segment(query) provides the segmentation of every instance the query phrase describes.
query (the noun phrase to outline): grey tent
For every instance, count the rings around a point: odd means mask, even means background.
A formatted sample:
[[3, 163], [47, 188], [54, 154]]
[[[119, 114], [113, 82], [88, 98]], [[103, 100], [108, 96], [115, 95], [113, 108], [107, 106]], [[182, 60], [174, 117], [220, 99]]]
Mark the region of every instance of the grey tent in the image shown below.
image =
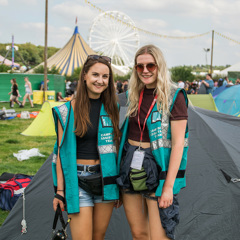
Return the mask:
[[[238, 240], [240, 235], [240, 230], [239, 226], [240, 218], [240, 182], [236, 182], [240, 179], [240, 119], [236, 117], [202, 109], [189, 107], [189, 148], [187, 173], [187, 187], [181, 191], [179, 195], [180, 209], [180, 223], [176, 229], [176, 239], [179, 240]], [[12, 240], [33, 239], [40, 240], [50, 239], [53, 216], [52, 204], [53, 194], [51, 171], [51, 155], [35, 176], [32, 181], [26, 189], [26, 209], [27, 233], [21, 235], [22, 205], [22, 198], [19, 199], [2, 226], [0, 230], [0, 240]], [[132, 239], [127, 221], [122, 207], [118, 210], [114, 210], [107, 232], [105, 239], [112, 240], [128, 240]]]
[[188, 162], [186, 174], [187, 183], [187, 187], [181, 190], [179, 195], [180, 209], [180, 223], [176, 230], [176, 240], [206, 240], [240, 240], [240, 230], [239, 226], [240, 218], [240, 119], [232, 116], [198, 108], [193, 108], [189, 107], [189, 143]]
[[199, 89], [198, 90], [198, 94], [206, 94], [206, 88], [205, 84], [201, 84]]
[[[19, 198], [17, 202], [7, 217], [0, 230], [0, 240], [50, 240], [52, 231], [52, 226], [54, 217], [54, 213], [52, 205], [54, 194], [52, 179], [51, 167], [52, 155], [50, 156], [36, 174], [31, 182], [25, 190], [25, 196], [26, 200], [25, 205], [26, 206], [25, 213], [25, 217], [27, 224], [27, 233], [21, 234], [22, 227], [21, 222], [23, 218], [23, 197]], [[120, 209], [114, 210], [105, 238], [107, 240], [117, 239], [115, 240], [131, 239], [131, 233], [124, 213], [123, 206]], [[68, 231], [69, 239], [71, 239], [70, 230], [68, 226]], [[65, 221], [68, 216], [64, 213]], [[60, 222], [58, 226], [60, 230]]]

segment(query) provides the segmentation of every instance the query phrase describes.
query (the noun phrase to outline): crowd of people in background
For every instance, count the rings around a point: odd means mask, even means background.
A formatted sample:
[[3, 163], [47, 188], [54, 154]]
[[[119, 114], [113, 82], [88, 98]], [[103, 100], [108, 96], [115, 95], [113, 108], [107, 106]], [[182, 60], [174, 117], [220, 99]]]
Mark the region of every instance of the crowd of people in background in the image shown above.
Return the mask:
[[216, 88], [224, 86], [230, 87], [231, 86], [240, 84], [240, 78], [239, 78], [235, 81], [235, 85], [232, 81], [233, 80], [229, 80], [228, 77], [216, 79], [212, 79], [212, 75], [211, 74], [207, 74], [205, 80], [195, 80], [192, 82], [186, 81], [184, 82], [181, 80], [178, 81], [178, 87], [180, 88], [184, 88], [188, 95], [189, 94], [198, 94], [202, 92], [199, 92], [199, 91], [201, 87], [201, 84], [204, 84], [206, 89], [206, 94], [213, 93]]
[[[66, 98], [64, 98], [62, 97], [62, 93], [60, 92], [57, 93], [57, 101], [64, 101], [69, 98], [72, 99], [75, 93], [77, 86], [77, 82], [76, 80], [72, 81], [68, 80], [67, 82], [66, 80], [66, 89], [65, 94]], [[127, 91], [128, 89], [128, 80], [124, 80], [124, 81], [117, 80], [115, 83], [115, 87], [117, 94], [119, 94]]]
[[[206, 88], [206, 94], [213, 93], [215, 89], [222, 86], [226, 86], [230, 87], [231, 86], [240, 84], [240, 78], [236, 78], [235, 85], [228, 77], [216, 79], [212, 79], [211, 74], [207, 74], [205, 80], [194, 80], [193, 82], [178, 80], [178, 87], [184, 89], [189, 94], [197, 94], [202, 93], [198, 91], [201, 89], [201, 84], [204, 84]], [[18, 104], [20, 108], [24, 107], [26, 100], [28, 99], [30, 103], [31, 107], [33, 107], [33, 101], [30, 96], [33, 95], [32, 87], [31, 83], [27, 77], [24, 78], [25, 84], [25, 93], [22, 104], [17, 98], [21, 97], [18, 89], [18, 85], [15, 78], [11, 79], [11, 91], [9, 92], [10, 98], [10, 107], [13, 108], [14, 102]], [[64, 102], [72, 99], [75, 93], [77, 86], [77, 82], [75, 79], [74, 81], [66, 80], [65, 82], [66, 84], [65, 97], [63, 97], [61, 92], [57, 92], [56, 97], [56, 101], [60, 101]], [[128, 91], [128, 81], [127, 79], [123, 81], [118, 80], [115, 82], [115, 86], [117, 94], [118, 94]], [[39, 89], [42, 90], [44, 89], [44, 81], [42, 81]], [[47, 79], [47, 88], [49, 91], [49, 79]]]
[[128, 80], [124, 80], [123, 82], [119, 80], [115, 82], [115, 87], [117, 91], [118, 95], [119, 94], [123, 92], [126, 92], [128, 89]]

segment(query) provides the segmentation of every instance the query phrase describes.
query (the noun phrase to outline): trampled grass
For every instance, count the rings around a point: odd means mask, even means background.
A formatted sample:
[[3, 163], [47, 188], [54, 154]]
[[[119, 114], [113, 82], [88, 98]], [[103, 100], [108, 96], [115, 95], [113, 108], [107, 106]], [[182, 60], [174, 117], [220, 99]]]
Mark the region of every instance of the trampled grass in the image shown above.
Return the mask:
[[[55, 137], [34, 137], [24, 136], [20, 134], [22, 132], [29, 126], [34, 119], [25, 119], [16, 118], [9, 120], [0, 120], [0, 175], [4, 172], [14, 173], [14, 174], [18, 173], [30, 175], [35, 175], [44, 162], [52, 152], [55, 141]], [[38, 148], [41, 154], [45, 155], [45, 157], [33, 157], [28, 160], [22, 161], [18, 161], [16, 157], [13, 156], [13, 153], [18, 153], [19, 150], [31, 149], [32, 148]], [[27, 111], [31, 112], [34, 111], [38, 111], [41, 109], [41, 105], [35, 105], [34, 108], [31, 108], [29, 103], [27, 102], [24, 108], [19, 108], [15, 103], [15, 110], [18, 114], [22, 111]], [[0, 210], [0, 227], [7, 216], [9, 212]], [[9, 103], [3, 102], [5, 103], [0, 102], [0, 110], [4, 107], [9, 110]]]

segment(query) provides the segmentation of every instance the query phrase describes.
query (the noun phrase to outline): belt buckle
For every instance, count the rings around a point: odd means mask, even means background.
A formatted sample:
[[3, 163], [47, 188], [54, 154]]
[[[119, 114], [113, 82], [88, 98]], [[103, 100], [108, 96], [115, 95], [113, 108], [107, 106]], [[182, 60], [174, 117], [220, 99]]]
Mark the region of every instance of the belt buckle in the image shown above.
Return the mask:
[[96, 171], [92, 171], [90, 170], [91, 166], [89, 166], [88, 165], [87, 170], [89, 173], [94, 173]]

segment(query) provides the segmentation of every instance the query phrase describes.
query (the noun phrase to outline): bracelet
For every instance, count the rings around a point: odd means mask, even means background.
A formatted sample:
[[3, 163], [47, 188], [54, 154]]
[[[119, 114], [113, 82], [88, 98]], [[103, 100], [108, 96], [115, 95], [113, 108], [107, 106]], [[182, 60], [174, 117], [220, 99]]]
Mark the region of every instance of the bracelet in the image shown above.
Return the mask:
[[63, 190], [58, 190], [57, 188], [57, 191], [65, 191]]

